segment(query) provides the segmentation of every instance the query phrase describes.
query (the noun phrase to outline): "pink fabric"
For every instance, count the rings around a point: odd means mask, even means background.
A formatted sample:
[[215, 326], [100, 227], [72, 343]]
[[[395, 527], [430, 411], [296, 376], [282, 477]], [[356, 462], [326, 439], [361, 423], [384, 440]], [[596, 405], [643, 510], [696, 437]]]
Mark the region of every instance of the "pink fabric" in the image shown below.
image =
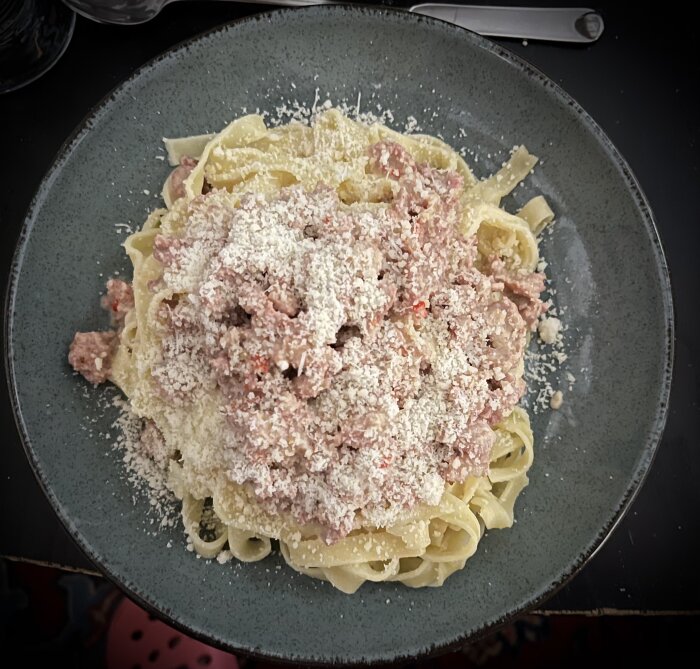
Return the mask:
[[118, 606], [112, 618], [107, 638], [106, 656], [108, 669], [122, 669], [137, 666], [150, 669], [172, 669], [178, 667], [217, 669], [238, 669], [239, 665], [235, 656], [207, 645], [185, 635], [157, 619], [153, 619], [148, 613], [125, 597]]

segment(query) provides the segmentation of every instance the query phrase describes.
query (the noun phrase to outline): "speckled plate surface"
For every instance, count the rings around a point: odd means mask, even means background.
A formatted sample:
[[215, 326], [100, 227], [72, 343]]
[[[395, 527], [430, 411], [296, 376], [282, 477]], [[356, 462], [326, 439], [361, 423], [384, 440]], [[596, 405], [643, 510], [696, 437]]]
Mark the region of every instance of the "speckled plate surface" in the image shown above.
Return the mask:
[[[231, 649], [306, 662], [367, 662], [419, 655], [460, 642], [541, 601], [583, 564], [616, 523], [647, 471], [664, 424], [670, 382], [673, 318], [668, 274], [649, 208], [623, 159], [585, 112], [553, 83], [499, 46], [451, 25], [392, 10], [320, 7], [264, 14], [224, 27], [178, 48], [144, 67], [103, 102], [69, 141], [45, 179], [30, 210], [16, 257], [8, 303], [7, 358], [15, 409], [28, 455], [50, 500], [75, 539], [102, 569], [134, 596], [192, 633]], [[506, 205], [512, 208], [537, 192], [545, 192], [559, 220], [542, 245], [565, 321], [568, 360], [554, 375], [553, 386], [567, 388], [563, 410], [535, 415], [536, 457], [530, 484], [516, 505], [517, 524], [510, 530], [489, 532], [468, 565], [441, 588], [414, 590], [394, 585], [367, 584], [354, 596], [345, 596], [328, 585], [292, 573], [277, 556], [251, 565], [209, 564], [186, 551], [180, 529], [156, 533], [146, 521], [147, 503], [135, 503], [107, 436], [115, 412], [99, 407], [108, 391], [91, 389], [69, 371], [65, 353], [74, 331], [105, 326], [97, 298], [109, 273], [126, 268], [118, 225], [140, 225], [155, 201], [168, 167], [158, 159], [161, 138], [217, 130], [245, 108], [271, 111], [289, 99], [311, 104], [318, 96], [391, 109], [399, 129], [412, 114], [426, 132], [441, 134], [457, 147], [471, 147], [480, 157], [474, 168], [481, 177], [496, 167], [515, 143], [524, 143], [545, 162]], [[577, 378], [569, 392], [567, 371]]]

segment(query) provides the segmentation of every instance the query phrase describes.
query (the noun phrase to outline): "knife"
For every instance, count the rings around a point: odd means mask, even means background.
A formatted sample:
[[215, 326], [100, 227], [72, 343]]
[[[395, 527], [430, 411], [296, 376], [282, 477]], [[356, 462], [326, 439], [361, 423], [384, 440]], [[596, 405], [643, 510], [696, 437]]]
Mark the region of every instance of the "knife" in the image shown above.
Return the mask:
[[525, 7], [477, 6], [434, 3], [425, 3], [412, 6], [408, 11], [443, 20], [471, 30], [482, 35], [548, 41], [583, 43], [595, 42], [603, 32], [604, 23], [600, 14], [589, 8], [547, 8]]

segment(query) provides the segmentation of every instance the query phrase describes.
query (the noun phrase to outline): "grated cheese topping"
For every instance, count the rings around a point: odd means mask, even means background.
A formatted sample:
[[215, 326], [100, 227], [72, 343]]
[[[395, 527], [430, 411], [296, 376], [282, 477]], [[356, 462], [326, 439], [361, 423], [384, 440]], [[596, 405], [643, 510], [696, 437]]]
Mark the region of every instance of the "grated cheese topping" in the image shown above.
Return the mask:
[[549, 317], [541, 320], [538, 325], [538, 331], [540, 339], [547, 344], [553, 344], [557, 341], [557, 337], [561, 328], [561, 320], [555, 317]]
[[[458, 174], [417, 164], [400, 145], [382, 141], [371, 148], [366, 170], [389, 181], [391, 194], [389, 202], [344, 204], [335, 190], [322, 185], [311, 191], [294, 185], [274, 196], [246, 195], [239, 204], [227, 191], [214, 189], [190, 203], [181, 235], [156, 236], [153, 255], [164, 267], [158, 287], [173, 294], [159, 309], [161, 352], [151, 375], [159, 393], [180, 407], [214, 396], [225, 419], [213, 443], [193, 445], [203, 466], [192, 468], [187, 475], [202, 478], [222, 469], [231, 481], [249, 487], [263, 507], [273, 512], [290, 512], [299, 523], [317, 523], [329, 543], [349, 533], [360, 519], [379, 527], [392, 525], [401, 513], [419, 503], [438, 504], [446, 483], [486, 473], [494, 437], [491, 427], [511, 411], [525, 390], [519, 371], [529, 326], [511, 294], [513, 279], [475, 268], [476, 243], [459, 233], [461, 178]], [[193, 490], [205, 487], [205, 479], [187, 481]], [[527, 298], [541, 311], [535, 294]], [[543, 282], [533, 274], [535, 287]]]

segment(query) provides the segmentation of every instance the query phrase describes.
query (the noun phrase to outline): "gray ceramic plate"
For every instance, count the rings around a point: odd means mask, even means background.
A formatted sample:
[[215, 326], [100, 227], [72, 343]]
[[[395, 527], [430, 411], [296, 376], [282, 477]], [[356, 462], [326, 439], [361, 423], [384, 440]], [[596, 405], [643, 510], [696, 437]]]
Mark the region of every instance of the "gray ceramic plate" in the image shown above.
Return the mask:
[[[85, 552], [132, 595], [195, 634], [232, 649], [308, 662], [388, 660], [430, 652], [473, 636], [542, 600], [576, 571], [614, 526], [646, 474], [663, 427], [670, 380], [672, 308], [667, 270], [649, 208], [623, 159], [587, 114], [551, 81], [493, 43], [447, 24], [392, 10], [327, 7], [265, 14], [224, 27], [176, 49], [143, 68], [98, 107], [63, 150], [39, 190], [28, 216], [16, 258], [8, 306], [8, 357], [15, 407], [27, 452], [56, 511]], [[569, 359], [554, 384], [563, 386], [566, 369], [578, 378], [561, 411], [535, 415], [536, 457], [530, 484], [516, 505], [518, 522], [511, 530], [490, 532], [465, 570], [451, 577], [443, 588], [415, 590], [391, 585], [366, 585], [353, 597], [279, 566], [280, 557], [245, 566], [208, 564], [184, 550], [182, 532], [151, 533], [143, 500], [135, 504], [106, 437], [113, 415], [97, 406], [106, 391], [93, 391], [68, 371], [65, 354], [73, 332], [105, 325], [97, 300], [107, 274], [125, 267], [116, 224], [141, 224], [168, 169], [157, 156], [161, 138], [218, 129], [244, 108], [271, 110], [289, 98], [312, 103], [317, 90], [322, 98], [345, 99], [392, 109], [398, 127], [412, 114], [425, 130], [477, 151], [479, 175], [488, 173], [515, 143], [524, 143], [545, 161], [509, 205], [544, 191], [559, 219], [543, 246], [568, 326]]]

